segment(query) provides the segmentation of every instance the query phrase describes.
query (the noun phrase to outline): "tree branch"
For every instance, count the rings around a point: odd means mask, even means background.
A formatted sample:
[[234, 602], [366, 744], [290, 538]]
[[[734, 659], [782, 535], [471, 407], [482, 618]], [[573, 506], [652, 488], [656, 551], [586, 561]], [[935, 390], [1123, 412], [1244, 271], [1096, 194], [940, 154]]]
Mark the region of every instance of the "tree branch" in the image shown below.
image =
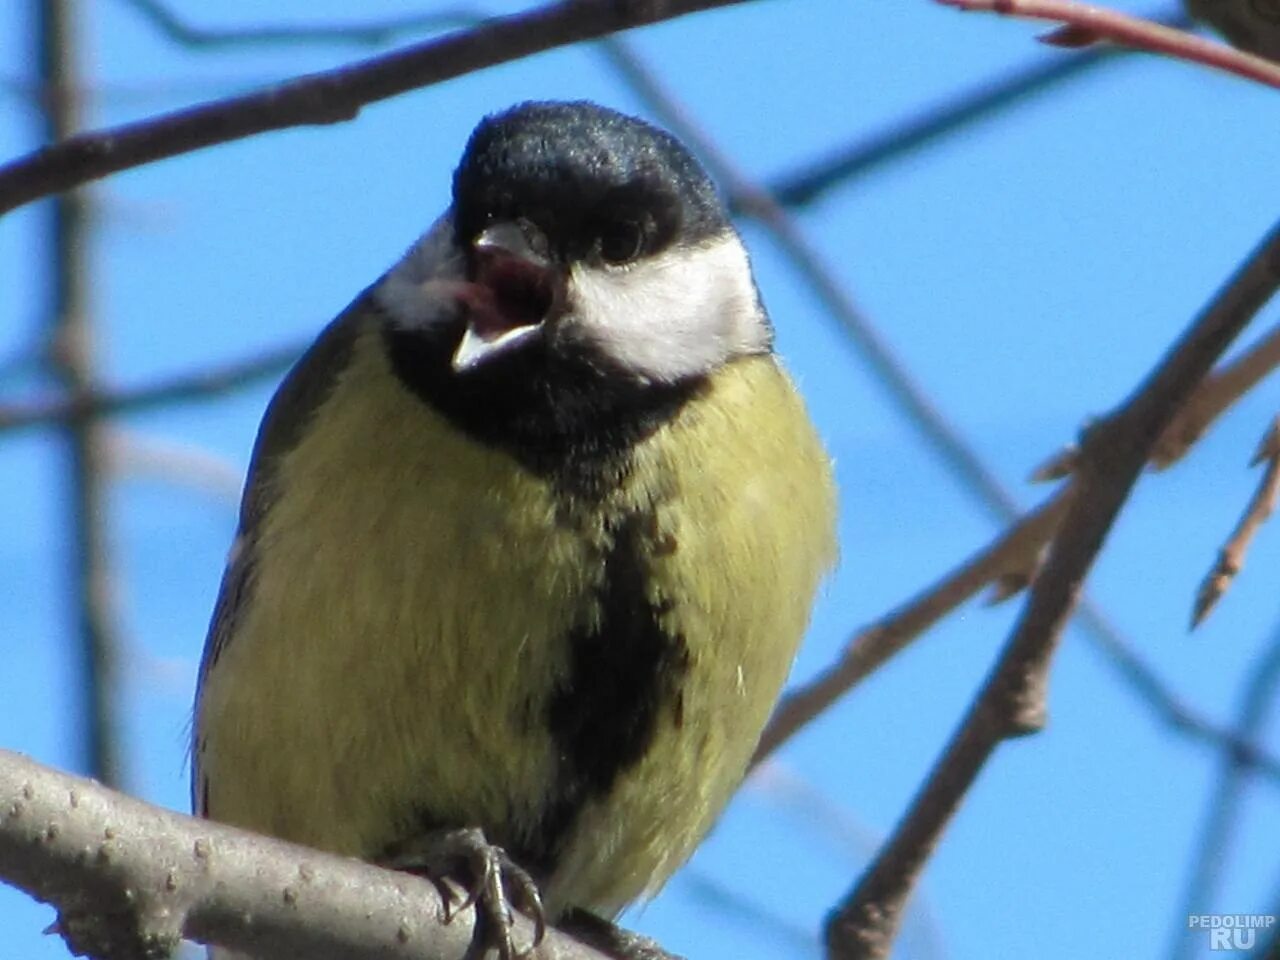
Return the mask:
[[1052, 45], [1078, 47], [1098, 42], [1107, 42], [1208, 67], [1280, 89], [1280, 64], [1152, 21], [1072, 0], [936, 0], [941, 4], [967, 11], [985, 11], [1023, 18], [1053, 21], [1063, 25], [1039, 39]]
[[0, 215], [45, 194], [58, 192], [123, 169], [272, 130], [351, 120], [365, 105], [490, 66], [614, 32], [674, 18], [688, 13], [740, 3], [747, 0], [562, 0], [526, 12], [490, 19], [480, 26], [332, 70], [312, 74], [257, 93], [217, 101], [114, 128], [83, 134], [41, 149], [0, 168]]
[[[53, 770], [20, 755], [0, 749], [0, 878], [59, 910], [55, 928], [72, 951], [104, 960], [127, 960], [165, 956], [183, 937], [258, 955], [339, 957], [343, 960], [458, 960], [464, 956], [472, 934], [472, 911], [459, 912], [445, 924], [439, 892], [429, 881], [157, 808], [89, 781]], [[604, 954], [551, 929], [538, 952], [539, 960], [609, 960]], [[518, 917], [517, 938], [531, 936], [532, 925]]]
[[1243, 567], [1246, 552], [1254, 537], [1274, 510], [1280, 494], [1280, 418], [1274, 418], [1255, 454], [1250, 466], [1266, 463], [1262, 477], [1241, 518], [1223, 546], [1213, 567], [1202, 582], [1193, 606], [1192, 627], [1201, 623], [1229, 588], [1235, 577]]
[[83, 396], [41, 404], [0, 407], [0, 433], [66, 422], [77, 417], [99, 417], [144, 411], [167, 405], [217, 397], [268, 378], [279, 376], [300, 357], [306, 345], [299, 343], [273, 348], [265, 352], [194, 373], [177, 375], [141, 387], [111, 391], [102, 390]]
[[1074, 477], [1075, 495], [1010, 640], [944, 753], [875, 862], [829, 919], [826, 931], [831, 958], [887, 958], [907, 900], [929, 855], [986, 761], [1003, 740], [1039, 731], [1046, 721], [1048, 668], [1087, 572], [1165, 427], [1224, 351], [1280, 285], [1280, 227], [1279, 223], [1124, 406], [1089, 429]]
[[1180, 459], [1218, 417], [1280, 366], [1280, 325], [1237, 358], [1214, 371], [1200, 386], [1190, 400], [1177, 414], [1158, 442], [1152, 460], [1156, 469], [1165, 469]]

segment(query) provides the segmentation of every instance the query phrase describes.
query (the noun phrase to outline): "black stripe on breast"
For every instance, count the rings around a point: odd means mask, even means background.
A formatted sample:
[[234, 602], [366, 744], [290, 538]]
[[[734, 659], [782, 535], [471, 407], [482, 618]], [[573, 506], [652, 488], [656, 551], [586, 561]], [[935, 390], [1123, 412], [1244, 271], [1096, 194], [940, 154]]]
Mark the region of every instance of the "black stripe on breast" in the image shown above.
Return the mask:
[[532, 870], [549, 876], [583, 804], [608, 795], [619, 777], [645, 757], [662, 723], [681, 725], [683, 712], [682, 695], [689, 654], [683, 635], [667, 632], [660, 621], [670, 608], [670, 600], [655, 602], [648, 595], [648, 561], [678, 546], [655, 531], [652, 515], [630, 514], [612, 527], [612, 542], [603, 560], [604, 576], [598, 595], [600, 615], [598, 628], [575, 630], [569, 637], [569, 671], [547, 703], [546, 720], [558, 754], [558, 771], [536, 834], [523, 853]]

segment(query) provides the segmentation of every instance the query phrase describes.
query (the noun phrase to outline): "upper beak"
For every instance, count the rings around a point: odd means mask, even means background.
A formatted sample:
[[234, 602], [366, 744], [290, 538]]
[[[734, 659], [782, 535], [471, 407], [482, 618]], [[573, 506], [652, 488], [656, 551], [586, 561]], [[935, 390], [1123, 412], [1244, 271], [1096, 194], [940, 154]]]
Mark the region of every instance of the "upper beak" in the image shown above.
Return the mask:
[[467, 326], [452, 359], [453, 370], [460, 372], [468, 370], [529, 340], [539, 331], [543, 322], [560, 298], [561, 277], [547, 256], [545, 240], [537, 228], [526, 222], [503, 221], [489, 225], [472, 242], [476, 296], [468, 305]]

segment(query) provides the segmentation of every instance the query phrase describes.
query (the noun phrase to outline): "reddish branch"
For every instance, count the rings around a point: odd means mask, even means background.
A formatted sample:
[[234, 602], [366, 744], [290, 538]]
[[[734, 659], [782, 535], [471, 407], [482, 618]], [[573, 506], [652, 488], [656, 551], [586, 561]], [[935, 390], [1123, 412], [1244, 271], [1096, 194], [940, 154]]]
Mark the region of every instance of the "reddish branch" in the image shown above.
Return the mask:
[[936, 0], [940, 3], [967, 11], [985, 11], [1023, 18], [1052, 21], [1063, 25], [1041, 38], [1044, 42], [1060, 46], [1077, 47], [1099, 42], [1108, 42], [1143, 51], [1199, 64], [1280, 89], [1280, 65], [1263, 58], [1148, 20], [1092, 5], [1065, 0]]

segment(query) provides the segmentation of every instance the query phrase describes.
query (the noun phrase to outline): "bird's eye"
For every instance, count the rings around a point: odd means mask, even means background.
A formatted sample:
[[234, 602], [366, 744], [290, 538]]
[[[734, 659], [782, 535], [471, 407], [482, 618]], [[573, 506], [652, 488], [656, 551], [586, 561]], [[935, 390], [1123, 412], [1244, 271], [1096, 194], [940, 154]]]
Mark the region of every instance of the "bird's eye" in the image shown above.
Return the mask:
[[609, 263], [618, 265], [627, 263], [637, 258], [643, 249], [644, 233], [641, 223], [631, 220], [619, 220], [604, 225], [599, 237], [599, 249], [601, 258]]

